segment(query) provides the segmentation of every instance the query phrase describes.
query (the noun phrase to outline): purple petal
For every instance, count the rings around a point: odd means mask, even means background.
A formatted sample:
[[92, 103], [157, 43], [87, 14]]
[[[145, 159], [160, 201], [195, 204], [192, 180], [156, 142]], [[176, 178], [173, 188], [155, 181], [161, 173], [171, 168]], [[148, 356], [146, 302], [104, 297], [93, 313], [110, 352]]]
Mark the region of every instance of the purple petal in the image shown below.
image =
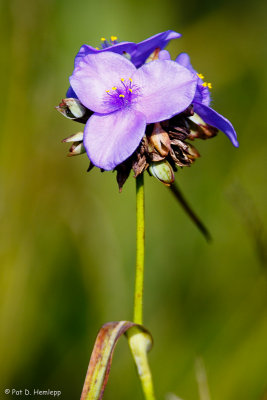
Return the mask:
[[[207, 86], [203, 86], [204, 81], [198, 77], [198, 81], [195, 95], [194, 99], [194, 103], [195, 101], [204, 105], [209, 106], [211, 100], [210, 96], [210, 92]], [[197, 73], [194, 69], [191, 64], [189, 55], [186, 53], [180, 53], [177, 57], [175, 61], [189, 70], [194, 73]]]
[[210, 92], [207, 86], [203, 86], [203, 79], [202, 81], [199, 77], [198, 79], [195, 96], [193, 102], [193, 103], [195, 102], [200, 103], [206, 106], [209, 106], [211, 99]]
[[93, 164], [100, 168], [107, 170], [112, 170], [119, 164], [125, 160], [135, 151], [144, 135], [146, 126], [145, 117], [139, 112], [132, 109], [125, 109], [110, 114], [104, 115], [95, 114], [89, 118], [84, 131], [84, 145], [89, 158]]
[[196, 72], [192, 66], [191, 64], [189, 55], [186, 53], [180, 53], [175, 60], [177, 63], [183, 66], [188, 69], [192, 72], [196, 73]]
[[77, 98], [77, 96], [75, 92], [74, 91], [71, 86], [70, 86], [67, 91], [66, 96], [66, 98]]
[[206, 106], [202, 104], [196, 103], [194, 103], [194, 111], [208, 124], [215, 127], [224, 133], [225, 133], [235, 147], [239, 146], [236, 133], [230, 121], [209, 107]]
[[165, 48], [170, 40], [175, 39], [181, 37], [181, 34], [171, 30], [169, 30], [155, 35], [137, 44], [136, 49], [131, 58], [131, 60], [134, 64], [136, 67], [140, 67], [141, 65], [145, 63], [146, 60], [149, 56], [156, 48], [160, 48], [161, 50]]
[[73, 74], [70, 78], [70, 82], [72, 87], [82, 104], [95, 112], [102, 113], [107, 113], [115, 111], [115, 110], [111, 103], [105, 100], [108, 95], [106, 91], [111, 89], [121, 83], [121, 78], [127, 79], [132, 76], [136, 69], [132, 63], [124, 57], [111, 52], [102, 52], [102, 53], [86, 55], [79, 63], [74, 70]]
[[136, 44], [131, 42], [121, 42], [110, 46], [103, 49], [97, 49], [91, 46], [87, 45], [83, 45], [80, 49], [75, 58], [75, 68], [83, 58], [87, 55], [92, 54], [96, 54], [107, 51], [123, 55], [121, 54], [127, 53], [132, 54], [136, 48]]
[[156, 122], [171, 118], [172, 116], [185, 110], [192, 102], [195, 92], [197, 80], [197, 77], [188, 70], [173, 61], [164, 61], [158, 60], [146, 64], [136, 71], [136, 72], [133, 76], [133, 82], [138, 88], [139, 86], [140, 94], [134, 107], [145, 115], [147, 123]]
[[166, 50], [161, 50], [159, 53], [159, 57], [158, 55], [159, 60], [171, 60], [171, 58], [170, 53]]

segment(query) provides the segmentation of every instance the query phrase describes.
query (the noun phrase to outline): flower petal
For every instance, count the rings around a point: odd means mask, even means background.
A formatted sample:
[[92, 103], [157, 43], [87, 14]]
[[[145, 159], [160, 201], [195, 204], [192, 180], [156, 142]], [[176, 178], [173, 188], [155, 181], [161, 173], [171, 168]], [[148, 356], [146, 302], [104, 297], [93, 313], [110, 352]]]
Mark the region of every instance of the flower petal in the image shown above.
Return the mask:
[[131, 42], [121, 42], [110, 46], [103, 49], [97, 49], [91, 46], [87, 45], [82, 45], [80, 49], [75, 58], [75, 68], [83, 58], [87, 55], [92, 54], [96, 54], [107, 51], [119, 54], [127, 53], [132, 54], [136, 48], [136, 44]]
[[66, 98], [77, 98], [77, 96], [75, 92], [74, 91], [71, 86], [70, 86], [67, 91], [66, 96]]
[[194, 103], [194, 111], [208, 124], [215, 127], [224, 133], [225, 133], [235, 147], [239, 146], [236, 133], [232, 125], [229, 120], [228, 120], [224, 117], [211, 108], [199, 103]]
[[206, 106], [209, 106], [211, 99], [210, 92], [207, 86], [203, 86], [203, 80], [199, 78], [198, 79], [195, 96], [193, 100], [193, 104], [195, 102], [200, 103]]
[[131, 60], [134, 64], [136, 67], [140, 67], [141, 65], [145, 63], [146, 60], [149, 56], [156, 48], [160, 48], [161, 50], [165, 48], [170, 40], [175, 39], [181, 37], [181, 34], [171, 30], [169, 30], [155, 35], [141, 42], [136, 45], [136, 49], [133, 54], [131, 58]]
[[[204, 81], [200, 78], [198, 76], [198, 81], [195, 96], [193, 101], [209, 106], [211, 100], [210, 93], [210, 92], [207, 86], [203, 86]], [[177, 57], [175, 61], [189, 70], [194, 73], [197, 73], [191, 64], [189, 55], [186, 53], [180, 53]]]
[[108, 96], [106, 91], [121, 83], [121, 78], [129, 78], [137, 70], [132, 63], [124, 57], [111, 52], [103, 52], [96, 54], [91, 54], [84, 56], [74, 70], [73, 74], [70, 78], [70, 82], [72, 87], [82, 104], [95, 112], [102, 113], [106, 113], [115, 111], [110, 102], [105, 101], [105, 97]]
[[192, 72], [196, 73], [196, 72], [192, 66], [191, 64], [189, 55], [186, 53], [180, 53], [175, 60], [177, 63], [183, 66], [188, 69]]
[[136, 71], [132, 78], [135, 85], [139, 87], [140, 93], [134, 107], [145, 115], [147, 123], [158, 122], [169, 118], [185, 110], [192, 102], [196, 90], [197, 77], [188, 70], [173, 61], [163, 60], [158, 60], [146, 64]]
[[94, 165], [105, 170], [112, 170], [119, 164], [128, 158], [135, 150], [138, 146], [145, 132], [146, 124], [144, 115], [132, 109], [125, 109], [110, 114], [104, 115], [95, 114], [91, 117], [89, 119], [85, 127], [84, 136], [84, 145], [89, 158]]
[[170, 53], [166, 50], [161, 50], [159, 53], [158, 59], [159, 58], [161, 60], [171, 60], [171, 58]]

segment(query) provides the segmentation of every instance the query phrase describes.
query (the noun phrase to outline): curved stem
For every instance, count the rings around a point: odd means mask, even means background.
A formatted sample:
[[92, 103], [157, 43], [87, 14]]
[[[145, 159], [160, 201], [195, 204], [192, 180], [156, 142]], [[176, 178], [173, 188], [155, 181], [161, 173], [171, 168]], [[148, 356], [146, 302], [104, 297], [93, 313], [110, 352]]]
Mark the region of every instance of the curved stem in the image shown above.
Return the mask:
[[144, 210], [144, 178], [142, 173], [136, 179], [136, 272], [135, 283], [134, 306], [134, 314], [133, 321], [138, 324], [142, 325], [143, 321], [143, 298], [144, 276], [144, 247], [145, 233]]

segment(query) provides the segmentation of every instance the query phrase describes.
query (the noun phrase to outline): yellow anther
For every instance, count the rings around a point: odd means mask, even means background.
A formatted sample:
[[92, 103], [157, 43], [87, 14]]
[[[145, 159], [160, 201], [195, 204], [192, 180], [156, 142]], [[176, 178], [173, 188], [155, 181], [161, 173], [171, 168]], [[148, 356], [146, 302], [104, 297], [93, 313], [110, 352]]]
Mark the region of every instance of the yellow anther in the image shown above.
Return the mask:
[[208, 87], [210, 90], [212, 88], [212, 84], [210, 83], [205, 82], [201, 85], [204, 87]]
[[96, 50], [99, 50], [99, 47], [96, 47]]
[[132, 82], [132, 78], [129, 78], [129, 81]]
[[121, 80], [123, 83], [125, 79], [123, 78], [121, 78]]
[[113, 86], [115, 87], [112, 87], [112, 90], [117, 90], [117, 87]]
[[111, 41], [116, 41], [117, 39], [117, 37], [116, 36], [112, 36], [110, 37]]
[[122, 94], [121, 94], [118, 96], [123, 98], [126, 97]]
[[129, 89], [129, 90], [132, 94], [132, 89], [130, 88]]
[[111, 90], [106, 90], [106, 93], [109, 93], [110, 91]]
[[102, 37], [101, 40], [102, 41], [106, 41], [106, 38]]
[[200, 73], [197, 73], [197, 75], [200, 79], [204, 79], [204, 75]]

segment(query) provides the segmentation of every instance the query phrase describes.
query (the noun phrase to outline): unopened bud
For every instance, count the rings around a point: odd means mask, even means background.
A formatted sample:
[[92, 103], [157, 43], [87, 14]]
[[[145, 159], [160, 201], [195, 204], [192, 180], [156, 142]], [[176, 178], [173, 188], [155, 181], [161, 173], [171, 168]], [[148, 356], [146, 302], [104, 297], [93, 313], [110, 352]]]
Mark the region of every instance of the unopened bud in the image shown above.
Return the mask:
[[171, 143], [170, 140], [168, 133], [163, 129], [160, 123], [155, 123], [154, 126], [152, 134], [148, 138], [148, 146], [149, 152], [153, 153], [154, 149], [158, 152], [160, 156], [165, 157], [167, 156], [170, 150]]
[[86, 113], [86, 108], [82, 105], [78, 99], [74, 98], [65, 98], [67, 99], [63, 99], [61, 103], [56, 108], [58, 111], [66, 117], [70, 119], [78, 119], [83, 117]]
[[86, 151], [84, 147], [83, 142], [74, 142], [69, 150], [68, 156], [76, 156], [85, 153]]
[[79, 132], [77, 133], [72, 135], [62, 140], [63, 143], [74, 142], [84, 141], [83, 140], [83, 132]]
[[171, 166], [168, 161], [164, 160], [162, 161], [156, 162], [152, 162], [149, 167], [149, 172], [156, 178], [163, 183], [168, 186], [175, 181], [174, 172]]
[[79, 132], [77, 133], [72, 135], [62, 140], [63, 143], [72, 143], [72, 145], [69, 150], [68, 156], [74, 156], [82, 154], [86, 152], [86, 151], [83, 145], [83, 132]]
[[187, 155], [189, 159], [195, 160], [195, 159], [200, 157], [200, 155], [197, 149], [192, 145], [187, 142], [186, 145], [187, 143]]
[[190, 133], [188, 136], [189, 139], [193, 140], [196, 138], [204, 139], [208, 139], [213, 137], [217, 135], [218, 131], [218, 129], [206, 123], [202, 120], [198, 114], [194, 113], [194, 115], [189, 117], [188, 118]]

